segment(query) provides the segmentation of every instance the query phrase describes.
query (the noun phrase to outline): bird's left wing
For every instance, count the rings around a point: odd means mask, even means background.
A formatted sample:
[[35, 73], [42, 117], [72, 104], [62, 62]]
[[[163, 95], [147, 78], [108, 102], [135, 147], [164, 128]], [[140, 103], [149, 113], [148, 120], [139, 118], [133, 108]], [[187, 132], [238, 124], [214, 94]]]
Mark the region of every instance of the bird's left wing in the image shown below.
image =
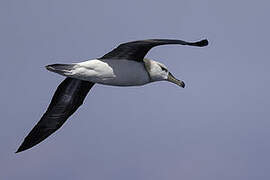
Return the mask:
[[142, 40], [129, 42], [121, 44], [119, 46], [103, 56], [99, 59], [124, 59], [138, 61], [143, 61], [143, 59], [147, 53], [150, 49], [156, 46], [172, 44], [186, 45], [191, 46], [196, 46], [201, 47], [209, 45], [207, 39], [195, 42], [189, 42], [181, 40], [169, 39], [149, 39], [147, 40]]
[[66, 78], [58, 87], [55, 93], [47, 110], [44, 114], [40, 120], [35, 126], [24, 140], [19, 148], [16, 153], [23, 151], [32, 147], [39, 143], [45, 139], [61, 127], [64, 123], [78, 108], [83, 102], [87, 94], [94, 84], [90, 82], [71, 78]]

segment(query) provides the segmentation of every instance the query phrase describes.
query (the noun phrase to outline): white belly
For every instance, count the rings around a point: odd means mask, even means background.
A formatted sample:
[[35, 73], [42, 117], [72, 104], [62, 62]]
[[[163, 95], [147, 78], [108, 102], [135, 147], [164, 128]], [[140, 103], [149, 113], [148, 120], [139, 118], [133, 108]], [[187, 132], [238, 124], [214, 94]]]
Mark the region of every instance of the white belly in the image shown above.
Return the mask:
[[114, 60], [112, 59], [100, 60], [94, 59], [96, 60], [91, 60], [79, 63], [76, 65], [74, 70], [70, 76], [76, 78], [93, 82], [102, 84], [118, 86], [132, 86], [143, 85], [150, 82], [149, 76], [144, 66], [144, 63], [128, 60]]

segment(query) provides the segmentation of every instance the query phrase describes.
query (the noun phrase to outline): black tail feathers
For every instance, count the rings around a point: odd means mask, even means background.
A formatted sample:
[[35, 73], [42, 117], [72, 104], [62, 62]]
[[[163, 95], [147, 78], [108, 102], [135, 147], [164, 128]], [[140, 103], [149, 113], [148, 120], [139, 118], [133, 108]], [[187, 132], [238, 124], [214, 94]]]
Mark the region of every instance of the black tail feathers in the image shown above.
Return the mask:
[[73, 69], [74, 71], [74, 68], [75, 64], [51, 64], [53, 65], [49, 65], [45, 66], [47, 70], [63, 75], [70, 75], [72, 71]]

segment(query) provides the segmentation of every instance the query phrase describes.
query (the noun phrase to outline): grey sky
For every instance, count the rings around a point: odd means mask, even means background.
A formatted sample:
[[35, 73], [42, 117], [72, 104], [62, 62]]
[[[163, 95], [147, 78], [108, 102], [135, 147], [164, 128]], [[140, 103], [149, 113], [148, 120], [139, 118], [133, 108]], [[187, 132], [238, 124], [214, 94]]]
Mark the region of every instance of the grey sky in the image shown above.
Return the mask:
[[[123, 0], [109, 1], [99, 0], [85, 1], [49, 0], [45, 1], [27, 0], [0, 0], [0, 30], [1, 88], [0, 99], [2, 121], [0, 129], [0, 179], [43, 180], [51, 179], [80, 180], [94, 179], [99, 180], [131, 180], [146, 179], [161, 180], [168, 179], [197, 180], [201, 179], [214, 180], [270, 180], [270, 149], [269, 94], [270, 90], [269, 53], [270, 32], [269, 17], [269, 1], [251, 1], [183, 0], [167, 1]], [[211, 44], [205, 48], [197, 48], [178, 46], [166, 46], [154, 48], [147, 56], [164, 63], [175, 76], [183, 80], [188, 88], [182, 89], [172, 84], [164, 82], [153, 83], [142, 87], [132, 87], [124, 88], [95, 85], [86, 99], [84, 104], [67, 122], [61, 129], [36, 147], [19, 154], [14, 153], [26, 135], [37, 122], [45, 110], [57, 86], [64, 79], [60, 75], [54, 74], [45, 70], [44, 66], [48, 64], [77, 62], [101, 56], [121, 42], [148, 38], [174, 38], [192, 41], [208, 38]]]

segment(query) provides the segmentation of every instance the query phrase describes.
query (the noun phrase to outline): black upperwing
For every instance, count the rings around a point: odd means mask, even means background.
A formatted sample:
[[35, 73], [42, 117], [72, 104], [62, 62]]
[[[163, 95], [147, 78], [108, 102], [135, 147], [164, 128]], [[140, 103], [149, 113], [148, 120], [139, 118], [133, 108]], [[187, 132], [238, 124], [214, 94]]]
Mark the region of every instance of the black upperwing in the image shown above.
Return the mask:
[[194, 42], [187, 42], [182, 40], [162, 39], [149, 39], [147, 40], [142, 40], [129, 42], [121, 44], [119, 46], [103, 56], [99, 59], [123, 59], [139, 61], [143, 61], [143, 59], [150, 49], [156, 46], [172, 44], [176, 44], [194, 46], [202, 47], [208, 45], [208, 40], [206, 39], [200, 41]]
[[66, 78], [58, 87], [56, 91], [46, 112], [45, 112], [40, 120], [26, 137], [16, 153], [23, 151], [32, 147], [39, 143], [45, 139], [61, 127], [65, 122], [78, 108], [83, 102], [87, 94], [94, 84], [90, 82], [86, 81], [79, 80], [71, 78]]

